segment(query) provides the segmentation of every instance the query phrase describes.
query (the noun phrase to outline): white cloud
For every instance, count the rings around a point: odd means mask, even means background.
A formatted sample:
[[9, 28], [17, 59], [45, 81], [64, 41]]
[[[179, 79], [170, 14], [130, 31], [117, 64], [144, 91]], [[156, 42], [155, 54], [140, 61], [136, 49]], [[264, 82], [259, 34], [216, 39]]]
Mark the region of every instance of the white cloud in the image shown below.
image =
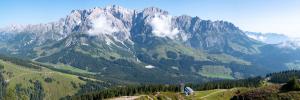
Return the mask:
[[152, 27], [153, 28], [152, 33], [154, 33], [155, 36], [162, 37], [168, 37], [172, 39], [174, 39], [179, 32], [180, 31], [176, 28], [173, 28], [172, 25], [172, 18], [171, 16], [161, 15], [155, 15], [155, 17], [151, 19], [150, 24]]
[[250, 35], [246, 35], [249, 37], [256, 40], [262, 41], [266, 41], [265, 37], [263, 36], [258, 35], [254, 35], [248, 34]]
[[91, 28], [88, 32], [88, 34], [92, 35], [107, 34], [111, 35], [112, 33], [120, 31], [112, 25], [113, 21], [108, 19], [105, 15], [101, 15], [99, 16], [95, 19], [92, 20], [92, 25], [93, 23], [92, 30]]
[[148, 65], [146, 66], [145, 67], [145, 68], [150, 69], [154, 68], [156, 67], [152, 65]]

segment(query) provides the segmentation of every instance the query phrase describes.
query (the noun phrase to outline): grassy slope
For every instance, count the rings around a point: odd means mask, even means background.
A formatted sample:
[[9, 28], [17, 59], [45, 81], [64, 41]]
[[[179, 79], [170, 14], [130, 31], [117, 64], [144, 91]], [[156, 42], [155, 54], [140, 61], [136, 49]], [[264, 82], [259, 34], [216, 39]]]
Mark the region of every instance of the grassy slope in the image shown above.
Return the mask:
[[272, 84], [268, 85], [256, 88], [245, 88], [239, 87], [241, 88], [223, 89], [219, 89], [200, 91], [195, 91], [193, 95], [187, 96], [181, 93], [167, 92], [158, 93], [149, 95], [142, 95], [136, 100], [158, 100], [163, 99], [182, 100], [229, 100], [235, 96], [237, 95], [241, 95], [241, 94], [248, 97], [249, 98], [259, 98], [267, 100], [272, 100], [285, 99], [290, 100], [290, 99], [294, 100], [298, 100], [300, 97], [300, 92], [298, 91], [292, 91], [284, 92], [280, 92], [279, 87], [280, 89], [280, 85], [276, 84]]
[[205, 65], [201, 68], [203, 69], [198, 72], [198, 73], [203, 76], [215, 78], [231, 79], [235, 79], [231, 76], [232, 72], [230, 68], [227, 68], [223, 66], [217, 66], [209, 65]]
[[237, 91], [244, 92], [250, 90], [246, 88], [234, 88], [232, 89], [218, 89], [214, 90], [200, 91], [198, 93], [198, 91], [194, 94], [196, 95], [190, 96], [187, 97], [187, 98], [192, 100], [196, 99], [209, 100], [231, 100], [229, 99], [235, 95]]
[[[29, 82], [29, 80], [36, 81], [34, 80], [38, 80], [41, 82], [44, 89], [45, 95], [46, 93], [45, 99], [48, 100], [56, 100], [64, 96], [71, 95], [75, 93], [80, 89], [78, 88], [74, 88], [70, 82], [74, 82], [78, 87], [80, 83], [81, 84], [84, 84], [85, 82], [80, 80], [77, 76], [58, 72], [50, 70], [46, 68], [42, 68], [41, 70], [37, 69], [31, 69], [21, 66], [13, 64], [9, 62], [7, 62], [0, 60], [0, 64], [5, 65], [4, 70], [5, 72], [3, 74], [8, 83], [7, 91], [15, 91], [16, 84], [21, 84], [22, 87], [25, 88], [33, 87], [33, 84]], [[44, 81], [47, 77], [51, 78], [55, 81], [48, 83]]]
[[[234, 63], [241, 64], [241, 66], [246, 65], [251, 65], [251, 62], [246, 61], [226, 54], [208, 54], [203, 51], [196, 50], [191, 48], [187, 48], [181, 45], [171, 44], [167, 45], [160, 45], [148, 51], [147, 52], [144, 48], [145, 52], [149, 53], [149, 55], [152, 55], [156, 53], [158, 54], [158, 59], [159, 59], [163, 58], [168, 59], [167, 55], [167, 51], [171, 51], [177, 53], [177, 55], [180, 55], [179, 52], [186, 55], [190, 56], [194, 58], [198, 61], [213, 61], [225, 63]], [[224, 71], [220, 72], [217, 72], [213, 71], [215, 67], [212, 68], [206, 67], [206, 69], [202, 71], [200, 70], [198, 71], [201, 76], [203, 76], [211, 78], [231, 79], [234, 79], [233, 75], [232, 75], [230, 67], [225, 69], [223, 65], [223, 69], [219, 67], [217, 68]]]
[[242, 93], [248, 91], [252, 89], [246, 88], [235, 88], [231, 89], [217, 89], [211, 90], [199, 91], [195, 91], [194, 95], [186, 96], [184, 94], [180, 93], [168, 92], [163, 92], [149, 95], [145, 95], [139, 96], [141, 97], [135, 100], [157, 100], [162, 99], [179, 100], [230, 100], [230, 98], [234, 96], [237, 92], [238, 91]]
[[158, 58], [167, 58], [167, 56], [166, 51], [181, 52], [183, 54], [194, 57], [196, 59], [194, 60], [203, 61], [211, 61], [211, 60], [215, 61], [219, 61], [223, 63], [229, 63], [234, 62], [238, 64], [247, 65], [251, 65], [251, 63], [241, 59], [237, 58], [234, 57], [226, 54], [208, 54], [203, 51], [185, 47], [185, 46], [173, 44], [168, 44], [170, 45], [161, 45], [156, 47], [149, 51], [146, 51], [151, 55], [155, 53], [159, 53]]
[[86, 70], [78, 69], [80, 68], [72, 67], [72, 66], [60, 63], [58, 64], [51, 64], [47, 63], [46, 65], [50, 65], [55, 67], [53, 68], [64, 70], [73, 72], [77, 73], [86, 74], [95, 74]]
[[239, 94], [239, 98], [252, 99], [259, 98], [263, 100], [299, 100], [300, 96], [300, 91], [281, 91], [280, 89], [282, 85], [278, 84], [270, 84], [272, 85], [264, 86], [250, 90], [249, 92], [241, 93]]

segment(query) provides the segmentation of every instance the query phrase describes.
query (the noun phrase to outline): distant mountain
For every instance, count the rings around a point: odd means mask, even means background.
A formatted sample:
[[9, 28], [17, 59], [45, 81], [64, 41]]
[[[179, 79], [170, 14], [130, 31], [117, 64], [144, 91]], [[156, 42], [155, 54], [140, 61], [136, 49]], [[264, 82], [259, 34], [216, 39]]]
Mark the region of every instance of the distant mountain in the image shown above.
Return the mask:
[[247, 36], [253, 39], [269, 44], [277, 44], [288, 41], [289, 39], [290, 41], [290, 38], [282, 34], [272, 33], [266, 33], [250, 32], [245, 32]]
[[299, 49], [300, 47], [300, 40], [298, 39], [290, 39], [290, 40], [282, 42], [278, 44], [277, 43], [278, 47], [285, 48], [295, 49]]
[[263, 43], [248, 37], [249, 34], [245, 33], [232, 23], [225, 21], [218, 21], [204, 20], [197, 17], [191, 17], [186, 15], [180, 16], [171, 16], [168, 12], [158, 8], [152, 7], [141, 10], [133, 10], [114, 5], [103, 8], [96, 7], [96, 8], [85, 10], [73, 10], [67, 17], [54, 22], [44, 24], [32, 25], [14, 25], [0, 30], [0, 49], [1, 53], [34, 60], [45, 63], [56, 64], [64, 64], [94, 73], [96, 77], [103, 78], [109, 78], [115, 80], [130, 82], [170, 83], [187, 82], [194, 82], [205, 81], [215, 79], [235, 79], [264, 74], [268, 72], [276, 71], [290, 68], [288, 64], [300, 60], [299, 51], [295, 50], [284, 50], [276, 45]]
[[283, 48], [294, 49], [298, 49], [300, 46], [300, 39], [296, 38], [291, 38], [287, 36], [282, 34], [272, 33], [266, 33], [250, 32], [245, 32], [247, 36], [251, 38], [262, 42], [268, 44], [276, 44], [278, 47]]

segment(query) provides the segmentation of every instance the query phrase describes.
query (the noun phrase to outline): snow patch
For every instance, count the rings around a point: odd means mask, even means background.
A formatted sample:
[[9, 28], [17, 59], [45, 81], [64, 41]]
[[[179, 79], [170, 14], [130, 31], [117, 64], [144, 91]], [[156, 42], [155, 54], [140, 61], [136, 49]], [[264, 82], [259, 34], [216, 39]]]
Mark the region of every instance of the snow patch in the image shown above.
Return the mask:
[[181, 38], [183, 41], [187, 41], [190, 37], [188, 34], [184, 33], [181, 33], [179, 34]]
[[[113, 45], [119, 48], [123, 48], [121, 47], [114, 42], [113, 40], [119, 42], [117, 39], [113, 38], [114, 39], [112, 40], [113, 39], [108, 38], [110, 37], [105, 37], [106, 46], [107, 45], [112, 46]], [[120, 43], [122, 43], [121, 41]]]
[[76, 25], [80, 25], [81, 24], [81, 20], [77, 21]]
[[110, 45], [115, 43], [110, 39], [107, 37], [105, 37], [105, 41], [107, 45]]
[[26, 46], [32, 44], [32, 42], [35, 40], [30, 40], [30, 41], [25, 43], [24, 46]]
[[137, 57], [136, 60], [138, 63], [142, 63], [141, 62]]
[[88, 46], [90, 44], [85, 43], [81, 43], [81, 45]]
[[148, 65], [146, 66], [145, 67], [145, 68], [150, 69], [154, 68], [156, 67], [152, 65]]
[[89, 35], [94, 35], [105, 34], [112, 35], [112, 33], [120, 31], [118, 29], [113, 26], [113, 21], [108, 19], [105, 15], [101, 15], [99, 16], [95, 19], [94, 19], [90, 22], [92, 22], [92, 30], [91, 28], [88, 32]]
[[174, 66], [170, 67], [175, 70], [179, 70], [179, 68]]
[[167, 15], [155, 15], [150, 22], [150, 26], [151, 25], [153, 29], [152, 30], [152, 34], [153, 32], [155, 36], [162, 37], [168, 37], [172, 39], [174, 39], [179, 32], [180, 31], [176, 28], [172, 27], [172, 17]]

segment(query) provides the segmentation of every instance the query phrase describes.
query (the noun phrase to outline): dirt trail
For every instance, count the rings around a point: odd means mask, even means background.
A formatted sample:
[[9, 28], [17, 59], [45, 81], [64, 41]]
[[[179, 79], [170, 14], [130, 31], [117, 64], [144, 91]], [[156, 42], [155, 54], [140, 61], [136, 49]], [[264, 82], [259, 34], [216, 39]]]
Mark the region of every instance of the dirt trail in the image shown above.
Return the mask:
[[215, 94], [222, 92], [228, 91], [225, 89], [224, 89], [214, 92], [208, 94], [198, 99], [203, 99]]
[[123, 96], [121, 97], [120, 97], [108, 99], [106, 100], [134, 100], [140, 97], [141, 96]]

